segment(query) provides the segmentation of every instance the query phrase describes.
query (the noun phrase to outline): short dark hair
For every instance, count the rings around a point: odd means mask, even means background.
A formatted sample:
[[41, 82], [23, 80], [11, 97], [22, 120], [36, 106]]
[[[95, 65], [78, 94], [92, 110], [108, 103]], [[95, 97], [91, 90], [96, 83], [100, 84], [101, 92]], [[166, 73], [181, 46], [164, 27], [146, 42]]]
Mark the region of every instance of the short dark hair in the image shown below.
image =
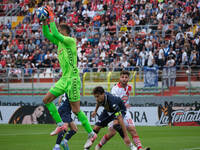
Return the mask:
[[130, 72], [126, 70], [122, 70], [120, 73], [120, 77], [122, 75], [126, 75], [130, 76]]
[[71, 33], [71, 30], [69, 26], [65, 23], [61, 23], [60, 26], [61, 29], [66, 31], [68, 35]]
[[105, 91], [103, 87], [99, 86], [95, 87], [93, 90], [93, 94], [92, 92], [93, 96], [95, 94], [101, 94], [105, 93]]

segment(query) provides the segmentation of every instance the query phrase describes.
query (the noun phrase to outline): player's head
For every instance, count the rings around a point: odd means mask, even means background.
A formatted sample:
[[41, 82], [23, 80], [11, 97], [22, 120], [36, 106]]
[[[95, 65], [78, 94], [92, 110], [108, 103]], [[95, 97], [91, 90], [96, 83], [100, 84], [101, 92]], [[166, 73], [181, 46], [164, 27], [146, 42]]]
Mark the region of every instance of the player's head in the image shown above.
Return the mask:
[[129, 80], [130, 72], [125, 70], [124, 70], [120, 72], [120, 82], [121, 86], [126, 86]]
[[70, 27], [65, 23], [60, 23], [60, 25], [58, 27], [60, 33], [66, 36], [69, 36], [71, 31]]
[[95, 98], [98, 103], [103, 103], [104, 102], [105, 92], [103, 88], [104, 87], [98, 86], [93, 89], [93, 94]]

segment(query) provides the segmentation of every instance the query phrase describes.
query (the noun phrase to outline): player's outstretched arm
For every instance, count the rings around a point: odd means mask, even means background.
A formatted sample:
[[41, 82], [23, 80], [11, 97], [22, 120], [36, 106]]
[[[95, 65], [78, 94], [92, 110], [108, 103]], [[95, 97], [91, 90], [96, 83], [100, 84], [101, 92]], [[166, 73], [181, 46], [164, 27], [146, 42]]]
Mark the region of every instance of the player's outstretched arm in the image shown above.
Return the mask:
[[50, 27], [52, 35], [58, 40], [62, 42], [64, 41], [64, 36], [60, 33], [59, 32], [57, 28], [54, 20], [54, 16], [52, 8], [50, 6], [46, 6], [45, 8], [47, 12], [48, 10], [49, 15]]
[[60, 33], [57, 28], [55, 22], [50, 22], [50, 26], [53, 36], [58, 40], [66, 44], [67, 45], [76, 44], [76, 40], [75, 39], [68, 36], [65, 36]]
[[124, 123], [123, 118], [121, 112], [116, 112], [118, 113], [115, 113], [117, 117], [118, 120], [123, 132], [125, 138], [126, 137], [128, 136], [125, 124]]
[[52, 8], [48, 6], [46, 6], [46, 9], [49, 13], [50, 25], [51, 31], [54, 37], [58, 40], [66, 44], [67, 45], [72, 44], [76, 44], [76, 40], [74, 38], [67, 36], [69, 35], [64, 35], [59, 32], [54, 21], [54, 16]]
[[99, 106], [99, 104], [97, 102], [95, 110], [92, 112], [91, 116], [94, 117], [96, 116]]
[[126, 127], [124, 123], [122, 115], [120, 114], [117, 118], [122, 129], [124, 137], [123, 138], [124, 141], [127, 146], [131, 146], [131, 142], [127, 133]]
[[43, 20], [42, 30], [45, 37], [53, 43], [57, 45], [58, 43], [57, 39], [55, 38], [54, 37], [52, 33], [51, 33], [49, 29], [47, 20], [45, 20], [44, 22]]

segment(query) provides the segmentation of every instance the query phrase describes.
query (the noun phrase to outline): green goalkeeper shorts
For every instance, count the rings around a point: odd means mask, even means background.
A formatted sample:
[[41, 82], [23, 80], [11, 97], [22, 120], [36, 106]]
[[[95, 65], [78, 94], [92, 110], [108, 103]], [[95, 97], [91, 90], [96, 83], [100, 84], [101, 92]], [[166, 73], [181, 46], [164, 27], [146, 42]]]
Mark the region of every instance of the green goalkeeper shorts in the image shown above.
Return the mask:
[[81, 83], [79, 75], [78, 77], [61, 77], [49, 91], [51, 93], [55, 96], [57, 97], [64, 94], [65, 93], [67, 93], [68, 97], [70, 102], [73, 102], [80, 101], [80, 93]]

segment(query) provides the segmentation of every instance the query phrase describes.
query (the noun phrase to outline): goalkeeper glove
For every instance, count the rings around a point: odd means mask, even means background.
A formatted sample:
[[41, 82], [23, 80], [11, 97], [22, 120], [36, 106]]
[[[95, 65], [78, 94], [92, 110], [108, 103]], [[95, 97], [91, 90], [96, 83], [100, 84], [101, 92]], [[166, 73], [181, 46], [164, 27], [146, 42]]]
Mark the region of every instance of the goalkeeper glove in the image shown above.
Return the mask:
[[54, 16], [52, 8], [50, 6], [46, 6], [45, 8], [47, 12], [48, 10], [49, 16], [50, 21], [54, 21]]

